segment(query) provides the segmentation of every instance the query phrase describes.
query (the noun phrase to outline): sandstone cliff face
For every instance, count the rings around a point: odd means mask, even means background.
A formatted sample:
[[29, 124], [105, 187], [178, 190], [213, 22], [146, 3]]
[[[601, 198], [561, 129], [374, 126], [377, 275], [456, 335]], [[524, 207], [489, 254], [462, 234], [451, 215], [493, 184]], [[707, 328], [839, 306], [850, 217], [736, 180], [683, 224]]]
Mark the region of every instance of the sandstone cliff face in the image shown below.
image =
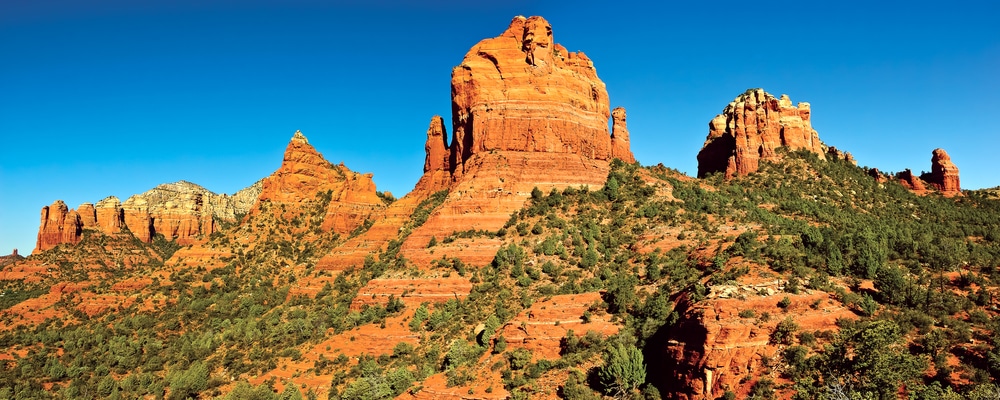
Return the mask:
[[[708, 298], [697, 303], [681, 297], [677, 309], [681, 318], [666, 343], [662, 343], [663, 357], [648, 359], [650, 373], [661, 374], [653, 379], [665, 379], [676, 391], [672, 397], [679, 399], [716, 399], [729, 389], [739, 398], [746, 398], [756, 380], [746, 378], [762, 376], [761, 372], [767, 369], [766, 360], [778, 360], [786, 345], [773, 341], [771, 335], [784, 318], [791, 318], [798, 326], [799, 331], [838, 331], [837, 319], [856, 319], [856, 315], [828, 293], [820, 291], [807, 291], [797, 294], [784, 293], [781, 281], [750, 284], [718, 285], [711, 288]], [[752, 310], [757, 317], [767, 312], [772, 318], [742, 317], [740, 311]], [[777, 304], [783, 297], [792, 301], [786, 309], [779, 308]], [[790, 398], [791, 392], [778, 392], [778, 398]]]
[[452, 142], [451, 167], [458, 175], [470, 169], [465, 165], [474, 154], [489, 151], [513, 151], [575, 154], [598, 160], [609, 160], [612, 156], [608, 122], [610, 114], [608, 95], [604, 83], [598, 78], [593, 63], [582, 53], [571, 53], [554, 41], [551, 25], [541, 17], [515, 17], [507, 30], [498, 37], [482, 40], [469, 51], [461, 64], [452, 70], [452, 116], [454, 137]]
[[80, 216], [82, 227], [85, 229], [96, 229], [97, 225], [96, 211], [95, 206], [91, 203], [84, 203], [79, 206], [77, 211]]
[[41, 221], [34, 254], [46, 250], [51, 249], [59, 244], [66, 243], [74, 244], [80, 241], [82, 234], [83, 224], [79, 214], [75, 210], [70, 210], [63, 201], [57, 200], [52, 205], [43, 207], [41, 211]]
[[724, 109], [723, 113], [715, 117], [709, 124], [709, 135], [702, 149], [698, 155], [698, 176], [703, 177], [711, 173], [724, 172], [727, 178], [743, 176], [758, 170], [760, 161], [778, 161], [778, 156], [774, 149], [784, 146], [790, 150], [805, 150], [816, 153], [823, 160], [826, 152], [815, 130], [811, 127], [809, 103], [801, 102], [794, 107], [787, 95], [782, 95], [780, 100], [760, 89], [751, 89], [739, 96]]
[[[175, 240], [182, 244], [193, 243], [218, 230], [215, 220], [235, 221], [237, 217], [247, 212], [249, 208], [247, 199], [260, 191], [260, 184], [255, 184], [233, 195], [217, 194], [199, 185], [184, 180], [174, 183], [162, 184], [144, 193], [131, 196], [121, 206], [125, 224], [139, 240], [148, 241], [157, 234], [162, 234], [168, 240]], [[108, 199], [109, 231], [113, 231], [115, 199]]]
[[955, 195], [961, 193], [959, 171], [956, 165], [952, 162], [950, 157], [944, 149], [939, 148], [932, 151], [931, 168], [931, 173], [920, 176], [936, 189], [946, 195]]
[[116, 234], [120, 232], [124, 222], [124, 213], [121, 207], [121, 201], [115, 196], [110, 196], [96, 203], [95, 208], [97, 228], [102, 232], [106, 234]]
[[[402, 255], [422, 266], [435, 257], [425, 246], [431, 237], [443, 238], [453, 232], [472, 229], [495, 230], [503, 226], [511, 212], [521, 208], [535, 186], [544, 191], [582, 185], [601, 187], [606, 178], [610, 160], [616, 157], [633, 163], [623, 109], [615, 109], [615, 137], [609, 133], [608, 124], [611, 113], [605, 84], [598, 78], [593, 62], [582, 53], [571, 53], [554, 41], [551, 25], [541, 17], [516, 17], [500, 36], [482, 40], [471, 49], [452, 73], [452, 114], [453, 130], [448, 167], [451, 172], [449, 195], [423, 226], [413, 231], [402, 247]], [[489, 262], [498, 244], [486, 241], [467, 244], [456, 256], [470, 263]]]

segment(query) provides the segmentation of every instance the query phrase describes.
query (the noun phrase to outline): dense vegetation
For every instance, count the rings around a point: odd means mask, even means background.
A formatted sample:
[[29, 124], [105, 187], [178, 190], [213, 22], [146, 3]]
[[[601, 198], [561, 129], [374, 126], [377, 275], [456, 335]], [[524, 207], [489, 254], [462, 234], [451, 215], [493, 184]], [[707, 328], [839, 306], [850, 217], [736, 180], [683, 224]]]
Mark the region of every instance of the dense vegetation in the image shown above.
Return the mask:
[[[759, 273], [783, 278], [789, 295], [804, 290], [828, 292], [858, 315], [838, 322], [839, 331], [802, 332], [790, 317], [778, 323], [769, 340], [781, 349], [781, 359], [767, 360], [768, 373], [746, 379], [755, 382], [746, 397], [771, 398], [780, 390], [800, 398], [896, 398], [902, 393], [915, 398], [996, 398], [1000, 367], [1000, 342], [997, 291], [1000, 274], [1000, 202], [977, 194], [949, 200], [936, 195], [916, 196], [895, 183], [879, 184], [854, 165], [792, 152], [782, 164], [765, 164], [758, 174], [726, 182], [719, 175], [697, 181], [665, 168], [614, 163], [603, 189], [534, 190], [528, 203], [497, 231], [460, 231], [429, 241], [428, 248], [463, 240], [498, 239], [504, 243], [488, 265], [467, 265], [457, 258], [440, 257], [431, 268], [433, 273], [458, 274], [474, 284], [469, 296], [440, 303], [406, 303], [394, 297], [385, 304], [351, 309], [359, 290], [374, 277], [429, 274], [401, 255], [402, 242], [441, 205], [448, 193], [439, 191], [422, 203], [394, 240], [355, 269], [339, 272], [316, 270], [316, 260], [346, 239], [319, 230], [330, 194], [320, 194], [306, 210], [292, 216], [278, 205], [262, 204], [264, 212], [211, 238], [210, 247], [232, 250], [221, 267], [172, 268], [168, 277], [144, 290], [134, 304], [93, 316], [79, 311], [67, 299], [62, 316], [0, 332], [0, 348], [24, 350], [15, 360], [0, 360], [0, 398], [281, 398], [390, 398], [405, 392], [419, 392], [428, 376], [444, 374], [450, 387], [469, 385], [481, 371], [499, 371], [504, 389], [517, 399], [546, 393], [545, 381], [558, 380], [563, 398], [669, 398], [676, 387], [662, 353], [689, 304], [709, 301], [714, 288]], [[621, 329], [610, 337], [595, 331], [569, 333], [561, 340], [558, 360], [537, 359], [526, 349], [508, 345], [502, 328], [534, 303], [557, 295], [601, 292], [601, 297], [580, 318], [606, 318]], [[398, 342], [390, 353], [348, 357], [343, 354], [321, 354], [308, 373], [332, 378], [327, 392], [271, 380], [256, 385], [249, 383], [335, 335], [405, 315], [408, 330], [419, 337], [419, 343]], [[133, 270], [107, 263], [100, 278], [153, 275], [178, 248], [162, 239], [151, 244], [132, 243], [154, 261]], [[47, 285], [3, 281], [2, 309], [46, 293]], [[53, 254], [48, 255], [62, 270], [62, 279], [95, 280], [82, 266]], [[318, 279], [327, 282], [315, 295], [294, 294], [299, 282]], [[755, 310], [744, 310], [742, 318], [762, 318]], [[368, 221], [352, 237], [373, 226]], [[502, 388], [480, 388], [489, 394]], [[787, 296], [777, 306], [788, 307]]]

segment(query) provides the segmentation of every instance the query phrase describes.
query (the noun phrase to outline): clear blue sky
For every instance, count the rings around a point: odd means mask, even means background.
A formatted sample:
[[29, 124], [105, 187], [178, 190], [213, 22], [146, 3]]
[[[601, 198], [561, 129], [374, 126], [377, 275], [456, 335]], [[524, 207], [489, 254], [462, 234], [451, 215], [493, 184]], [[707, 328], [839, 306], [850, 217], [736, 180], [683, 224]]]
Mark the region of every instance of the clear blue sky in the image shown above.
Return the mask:
[[216, 192], [232, 193], [273, 172], [280, 164], [283, 149], [295, 130], [301, 130], [327, 159], [360, 172], [372, 172], [379, 188], [401, 196], [410, 190], [421, 173], [426, 128], [432, 115], [450, 116], [450, 70], [479, 39], [500, 35], [514, 15], [542, 15], [551, 22], [556, 41], [593, 59], [614, 106], [626, 106], [634, 153], [642, 164], [662, 163], [693, 175], [709, 120], [746, 88], [757, 87], [812, 104], [814, 126], [826, 143], [853, 153], [860, 163], [887, 171], [928, 170], [933, 148], [946, 148], [960, 169], [963, 188], [1000, 186], [996, 165], [1000, 132], [996, 118], [1000, 109], [1000, 3], [992, 1], [920, 2], [725, 2], [610, 2], [446, 1], [194, 1], [35, 0], [0, 3], [0, 138], [0, 255], [15, 247], [25, 254], [34, 247], [40, 208], [60, 198], [73, 207], [114, 194], [123, 199], [164, 182], [190, 180]]

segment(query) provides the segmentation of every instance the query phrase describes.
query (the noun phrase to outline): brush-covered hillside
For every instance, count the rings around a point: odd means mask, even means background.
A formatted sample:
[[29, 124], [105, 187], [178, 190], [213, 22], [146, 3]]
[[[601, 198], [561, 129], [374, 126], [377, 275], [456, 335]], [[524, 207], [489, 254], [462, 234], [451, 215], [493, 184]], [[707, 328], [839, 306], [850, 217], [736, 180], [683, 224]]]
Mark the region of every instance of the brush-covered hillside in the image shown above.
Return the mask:
[[[3, 280], [3, 367], [0, 397], [9, 398], [496, 398], [657, 398], [885, 398], [995, 395], [1000, 371], [998, 287], [1000, 280], [1000, 202], [979, 197], [917, 196], [896, 183], [877, 183], [861, 169], [843, 161], [820, 161], [811, 153], [790, 153], [779, 163], [764, 163], [757, 173], [725, 182], [718, 174], [698, 181], [666, 168], [614, 163], [603, 188], [576, 187], [531, 193], [530, 199], [499, 231], [456, 231], [423, 244], [438, 258], [425, 267], [413, 264], [399, 253], [399, 244], [439, 206], [447, 193], [439, 193], [420, 203], [396, 239], [356, 268], [332, 272], [313, 268], [323, 251], [346, 240], [348, 235], [312, 235], [329, 200], [322, 195], [288, 219], [265, 211], [214, 235], [205, 246], [217, 255], [185, 263], [185, 250], [164, 242], [132, 242], [114, 246], [142, 262], [112, 264], [108, 243], [85, 237], [83, 243], [28, 258], [45, 267], [26, 280]], [[492, 263], [467, 264], [449, 254], [461, 243], [500, 241]]]

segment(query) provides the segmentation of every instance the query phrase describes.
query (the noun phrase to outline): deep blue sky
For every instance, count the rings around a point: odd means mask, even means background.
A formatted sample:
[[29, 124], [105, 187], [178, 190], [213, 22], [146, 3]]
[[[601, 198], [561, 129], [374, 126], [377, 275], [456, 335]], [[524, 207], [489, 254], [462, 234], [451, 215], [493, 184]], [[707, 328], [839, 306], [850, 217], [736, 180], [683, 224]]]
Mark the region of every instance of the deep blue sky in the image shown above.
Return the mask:
[[813, 123], [824, 142], [852, 152], [861, 164], [889, 171], [929, 169], [932, 149], [945, 147], [960, 169], [964, 189], [1000, 186], [996, 165], [1000, 131], [997, 120], [1000, 100], [1000, 5], [992, 1], [962, 2], [686, 2], [682, 4], [558, 1], [549, 2], [397, 1], [113, 1], [37, 0], [0, 3], [0, 132], [4, 151], [0, 161], [0, 255], [17, 246], [23, 255], [34, 247], [40, 208], [62, 198], [73, 208], [113, 194], [123, 199], [161, 183], [187, 179], [217, 192], [232, 193], [275, 171], [291, 134], [299, 128], [326, 158], [360, 172], [373, 172], [377, 187], [401, 196], [410, 190], [421, 173], [426, 128], [432, 115], [450, 116], [450, 71], [476, 41], [502, 33], [514, 15], [542, 15], [552, 23], [555, 39], [572, 51], [583, 50], [594, 62], [610, 94], [612, 106], [626, 106], [634, 153], [642, 164], [662, 163], [694, 175], [697, 153], [706, 136], [708, 121], [747, 88], [756, 87], [812, 104]]

